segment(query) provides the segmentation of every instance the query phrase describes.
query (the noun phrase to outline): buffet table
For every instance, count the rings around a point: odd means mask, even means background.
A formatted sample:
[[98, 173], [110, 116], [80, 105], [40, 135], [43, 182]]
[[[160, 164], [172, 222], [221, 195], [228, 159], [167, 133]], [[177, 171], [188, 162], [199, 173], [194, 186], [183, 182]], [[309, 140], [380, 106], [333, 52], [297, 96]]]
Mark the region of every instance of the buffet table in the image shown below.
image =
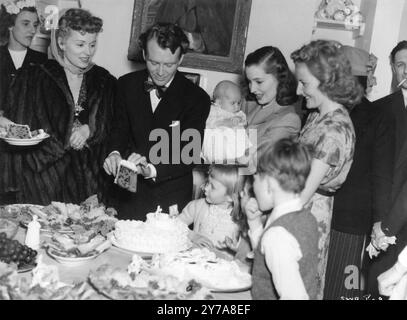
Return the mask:
[[[78, 283], [87, 279], [90, 271], [95, 270], [100, 266], [104, 264], [109, 264], [115, 267], [126, 269], [131, 261], [132, 255], [129, 253], [119, 248], [112, 246], [111, 248], [94, 259], [86, 262], [79, 266], [68, 266], [61, 264], [52, 258], [42, 249], [37, 253], [43, 255], [43, 263], [51, 265], [56, 265], [58, 268], [60, 281], [70, 284], [71, 283]], [[242, 291], [244, 292], [224, 293], [212, 293], [216, 300], [247, 300], [251, 299], [250, 291]], [[26, 229], [20, 227], [15, 238], [22, 243], [24, 243], [26, 233]], [[22, 277], [31, 278], [31, 272], [26, 272], [18, 274]], [[41, 233], [41, 240], [44, 240], [44, 238], [49, 236], [45, 233]], [[106, 299], [103, 295], [99, 295], [101, 299]]]

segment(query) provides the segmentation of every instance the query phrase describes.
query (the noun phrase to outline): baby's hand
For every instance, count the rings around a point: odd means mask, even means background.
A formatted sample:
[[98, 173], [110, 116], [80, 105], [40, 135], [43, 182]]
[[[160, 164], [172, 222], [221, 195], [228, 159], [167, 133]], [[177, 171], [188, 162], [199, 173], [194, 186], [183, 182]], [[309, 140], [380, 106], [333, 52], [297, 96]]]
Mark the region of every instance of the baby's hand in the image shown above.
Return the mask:
[[199, 247], [205, 247], [210, 249], [214, 249], [215, 246], [214, 245], [212, 241], [208, 238], [199, 234], [195, 233], [192, 237], [191, 239], [192, 243], [196, 244]]

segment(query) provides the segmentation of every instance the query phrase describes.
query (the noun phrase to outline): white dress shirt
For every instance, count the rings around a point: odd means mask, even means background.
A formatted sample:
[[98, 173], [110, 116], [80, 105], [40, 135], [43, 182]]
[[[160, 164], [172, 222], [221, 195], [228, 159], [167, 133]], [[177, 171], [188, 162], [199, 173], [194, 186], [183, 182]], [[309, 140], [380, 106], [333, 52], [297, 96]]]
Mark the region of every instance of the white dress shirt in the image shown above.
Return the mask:
[[24, 61], [25, 57], [27, 53], [27, 49], [25, 50], [17, 51], [8, 49], [16, 69], [17, 70], [21, 67]]
[[[158, 106], [158, 105], [161, 100], [162, 99], [158, 98], [156, 91], [158, 90], [154, 89], [149, 92], [152, 110], [153, 114]], [[144, 178], [149, 179], [155, 179], [157, 175], [157, 172], [155, 166], [150, 163], [146, 166], [148, 166], [150, 170], [150, 175]], [[164, 86], [167, 88], [169, 87], [172, 82], [174, 78], [174, 77]], [[110, 153], [109, 156], [113, 154], [121, 154], [117, 151], [114, 151]], [[149, 80], [151, 81], [150, 77]]]
[[[150, 99], [153, 113], [154, 113], [158, 105], [161, 100], [157, 95], [156, 89], [154, 89], [149, 92], [150, 94]], [[172, 78], [165, 86], [167, 89], [170, 86], [174, 78]]]
[[256, 248], [263, 233], [262, 240], [260, 244], [260, 250], [265, 256], [265, 260], [267, 267], [272, 275], [274, 285], [281, 300], [305, 300], [309, 299], [300, 273], [298, 261], [302, 258], [302, 254], [299, 243], [293, 235], [284, 228], [280, 226], [272, 227], [263, 234], [264, 230], [268, 228], [273, 222], [285, 214], [301, 210], [303, 209], [300, 198], [296, 198], [275, 207], [269, 217], [264, 228], [260, 227], [254, 230], [249, 230], [249, 236], [254, 249]]
[[406, 109], [407, 105], [407, 89], [402, 88], [402, 92], [404, 99], [404, 106]]

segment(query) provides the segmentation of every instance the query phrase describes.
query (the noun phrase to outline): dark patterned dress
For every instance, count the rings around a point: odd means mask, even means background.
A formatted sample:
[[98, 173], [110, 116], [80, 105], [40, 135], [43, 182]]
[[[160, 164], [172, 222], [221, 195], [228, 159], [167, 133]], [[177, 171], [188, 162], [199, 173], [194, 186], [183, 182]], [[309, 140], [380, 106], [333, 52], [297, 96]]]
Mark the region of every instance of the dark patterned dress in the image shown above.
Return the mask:
[[331, 224], [333, 204], [333, 196], [328, 196], [327, 193], [332, 193], [339, 189], [342, 184], [345, 180], [351, 166], [353, 159], [355, 141], [356, 139], [353, 125], [349, 115], [345, 108], [339, 108], [320, 117], [319, 112], [314, 112], [309, 115], [305, 125], [300, 134], [300, 141], [304, 144], [311, 146], [313, 150], [313, 158], [321, 161], [329, 165], [330, 167], [326, 175], [321, 182], [318, 191], [314, 194], [309, 203], [309, 208], [317, 220], [320, 234], [319, 245], [319, 266], [318, 264], [319, 290], [318, 299], [322, 299], [325, 280], [325, 274], [328, 256], [329, 239]]

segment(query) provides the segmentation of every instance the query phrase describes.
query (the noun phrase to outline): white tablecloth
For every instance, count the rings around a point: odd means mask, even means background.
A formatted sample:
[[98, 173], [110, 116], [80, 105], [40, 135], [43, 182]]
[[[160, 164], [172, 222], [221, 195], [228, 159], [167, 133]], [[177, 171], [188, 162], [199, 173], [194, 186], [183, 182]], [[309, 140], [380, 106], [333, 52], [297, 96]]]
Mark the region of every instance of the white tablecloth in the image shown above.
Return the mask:
[[[44, 263], [48, 264], [57, 265], [58, 269], [61, 282], [70, 283], [76, 283], [84, 281], [92, 270], [96, 270], [100, 265], [109, 264], [115, 267], [119, 267], [126, 269], [131, 261], [132, 255], [124, 250], [112, 246], [109, 250], [103, 253], [93, 260], [87, 261], [83, 264], [79, 266], [66, 266], [59, 263], [53, 259], [42, 249], [39, 250], [39, 254], [42, 254]], [[215, 293], [213, 294], [216, 300], [250, 300], [251, 298], [250, 291], [242, 291], [244, 292], [226, 293]], [[22, 243], [24, 243], [26, 229], [20, 227], [15, 239], [19, 240]], [[20, 273], [20, 276], [30, 278], [31, 276], [31, 272]], [[41, 235], [42, 240], [46, 237], [46, 233]]]

